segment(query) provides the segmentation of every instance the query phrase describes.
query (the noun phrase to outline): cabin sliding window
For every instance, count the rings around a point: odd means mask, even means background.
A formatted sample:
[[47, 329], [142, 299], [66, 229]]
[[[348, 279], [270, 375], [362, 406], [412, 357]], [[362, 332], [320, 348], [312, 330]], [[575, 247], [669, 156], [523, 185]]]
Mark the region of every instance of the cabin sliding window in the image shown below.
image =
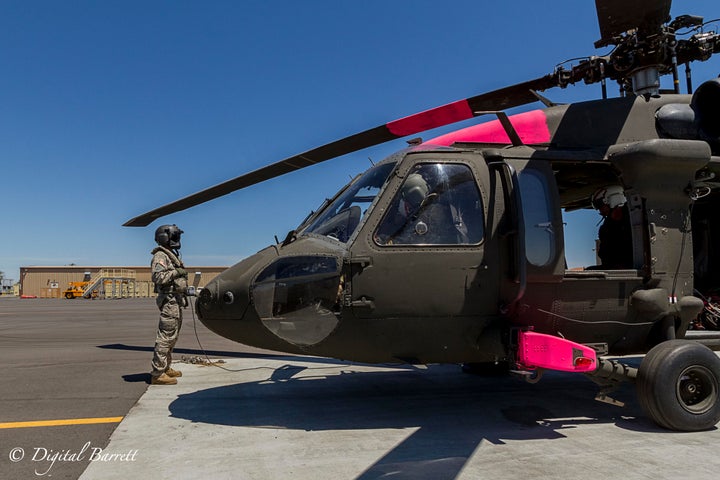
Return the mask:
[[550, 196], [545, 177], [538, 171], [527, 168], [520, 171], [518, 178], [521, 192], [525, 234], [525, 245], [527, 261], [531, 264], [540, 267], [549, 264], [555, 257], [555, 234], [552, 223], [552, 210], [549, 202]]
[[476, 245], [482, 241], [484, 233], [484, 220], [482, 199], [470, 167], [462, 164], [429, 163], [416, 165], [408, 174], [375, 233], [375, 243], [384, 246], [424, 245]]

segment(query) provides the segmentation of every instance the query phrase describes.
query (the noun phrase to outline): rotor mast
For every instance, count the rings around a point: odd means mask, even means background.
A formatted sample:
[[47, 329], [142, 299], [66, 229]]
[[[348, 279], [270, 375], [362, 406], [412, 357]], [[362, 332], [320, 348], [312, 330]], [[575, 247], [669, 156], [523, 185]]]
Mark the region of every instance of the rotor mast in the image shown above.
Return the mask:
[[683, 15], [670, 22], [670, 0], [637, 0], [630, 2], [623, 0], [595, 0], [601, 37], [594, 45], [598, 48], [614, 45], [614, 50], [606, 56], [593, 56], [569, 69], [558, 67], [555, 72], [558, 86], [562, 87], [582, 81], [587, 84], [604, 82], [608, 79], [617, 80], [623, 94], [631, 93], [635, 95], [656, 95], [660, 93], [660, 76], [667, 74], [673, 74], [674, 93], [679, 93], [678, 65], [698, 61], [705, 61], [715, 53], [720, 53], [720, 34], [699, 32], [686, 39], [677, 39], [676, 32], [684, 28], [698, 28], [703, 25], [703, 17]]

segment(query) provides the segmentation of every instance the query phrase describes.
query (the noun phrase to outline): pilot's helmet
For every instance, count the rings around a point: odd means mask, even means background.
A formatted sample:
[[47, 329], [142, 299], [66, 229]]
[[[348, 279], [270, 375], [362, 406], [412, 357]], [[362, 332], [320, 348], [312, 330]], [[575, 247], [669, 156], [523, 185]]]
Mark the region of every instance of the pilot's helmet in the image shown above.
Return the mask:
[[407, 178], [402, 187], [401, 193], [401, 197], [406, 203], [415, 208], [421, 204], [429, 192], [428, 186], [422, 175], [415, 173], [411, 173]]
[[172, 225], [163, 225], [157, 228], [155, 234], [155, 241], [161, 246], [167, 248], [176, 250], [181, 248], [180, 238], [183, 231], [174, 224]]
[[623, 187], [616, 185], [611, 185], [597, 190], [592, 197], [592, 204], [595, 209], [600, 210], [605, 204], [611, 209], [624, 206], [626, 204], [627, 200], [625, 196]]

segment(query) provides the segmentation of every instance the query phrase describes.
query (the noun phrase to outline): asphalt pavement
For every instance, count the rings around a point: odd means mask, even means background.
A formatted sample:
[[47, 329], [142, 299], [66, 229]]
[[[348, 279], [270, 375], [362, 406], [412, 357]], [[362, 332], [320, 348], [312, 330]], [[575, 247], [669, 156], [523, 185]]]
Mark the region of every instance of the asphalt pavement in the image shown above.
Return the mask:
[[[77, 479], [89, 463], [87, 456], [58, 464], [46, 475], [35, 475], [45, 471], [42, 466], [47, 459], [78, 451], [88, 444], [88, 448], [103, 448], [119, 423], [148, 387], [150, 364], [158, 319], [158, 311], [153, 299], [91, 300], [77, 299], [25, 299], [0, 297], [0, 473], [0, 479], [23, 479], [51, 475], [55, 479]], [[197, 331], [205, 350], [228, 357], [254, 351], [212, 334], [198, 322]], [[186, 310], [186, 319], [177, 348], [177, 359], [201, 355], [194, 332], [191, 315]]]

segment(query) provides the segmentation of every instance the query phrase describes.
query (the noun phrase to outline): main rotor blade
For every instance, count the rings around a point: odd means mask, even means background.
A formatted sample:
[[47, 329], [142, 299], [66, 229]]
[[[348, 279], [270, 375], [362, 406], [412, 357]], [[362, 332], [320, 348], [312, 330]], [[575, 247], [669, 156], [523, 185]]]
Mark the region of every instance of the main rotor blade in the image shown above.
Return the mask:
[[128, 221], [122, 226], [146, 226], [162, 216], [181, 211], [238, 190], [324, 161], [386, 142], [471, 118], [489, 110], [502, 110], [534, 102], [538, 98], [531, 91], [544, 90], [558, 85], [553, 74], [430, 109], [344, 138], [288, 158], [224, 182], [150, 211]]
[[614, 37], [633, 29], [638, 28], [655, 31], [670, 19], [671, 0], [596, 0], [596, 8], [601, 36], [600, 42], [610, 40]]

